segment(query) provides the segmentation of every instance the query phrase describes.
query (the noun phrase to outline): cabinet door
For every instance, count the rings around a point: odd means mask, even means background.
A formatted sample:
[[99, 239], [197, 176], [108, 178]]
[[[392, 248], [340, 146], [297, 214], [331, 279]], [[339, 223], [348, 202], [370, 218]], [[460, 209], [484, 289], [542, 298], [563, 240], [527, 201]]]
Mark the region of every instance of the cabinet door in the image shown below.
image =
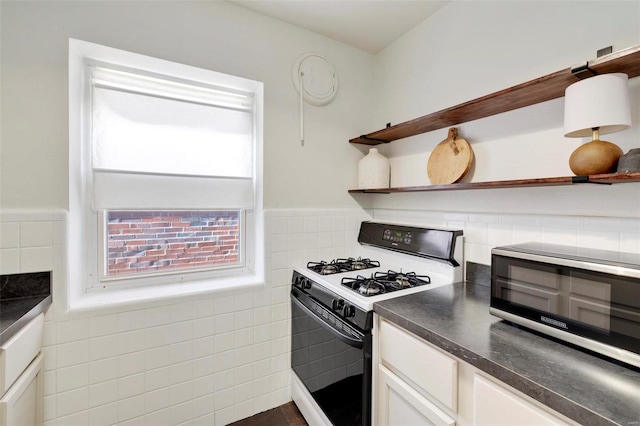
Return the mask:
[[569, 425], [546, 411], [505, 387], [483, 377], [475, 373], [473, 391], [473, 424], [477, 426], [511, 426], [515, 425], [524, 426], [534, 426]]
[[379, 426], [392, 425], [403, 425], [420, 426], [424, 425], [447, 426], [455, 426], [454, 420], [389, 370], [380, 364], [378, 370], [378, 412], [377, 421]]
[[0, 397], [11, 387], [14, 382], [30, 364], [40, 351], [42, 347], [44, 324], [44, 314], [41, 313], [24, 326], [12, 337], [6, 342], [0, 346]]
[[383, 320], [380, 321], [379, 334], [380, 343], [379, 348], [380, 362], [408, 382], [412, 382], [414, 387], [441, 404], [455, 414], [457, 410], [458, 391], [457, 386], [458, 379], [457, 374], [458, 361], [452, 357], [447, 355], [416, 336], [402, 330]]
[[17, 379], [5, 394], [0, 400], [0, 426], [38, 426], [43, 424], [43, 399], [42, 376], [43, 355], [39, 354], [35, 359]]

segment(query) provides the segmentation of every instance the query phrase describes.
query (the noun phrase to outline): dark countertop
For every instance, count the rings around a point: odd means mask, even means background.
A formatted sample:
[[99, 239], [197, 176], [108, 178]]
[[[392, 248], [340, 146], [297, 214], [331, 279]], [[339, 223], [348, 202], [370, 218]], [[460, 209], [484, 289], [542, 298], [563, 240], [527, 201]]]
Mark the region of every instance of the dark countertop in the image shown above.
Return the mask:
[[33, 318], [45, 311], [52, 304], [52, 298], [50, 293], [51, 273], [46, 271], [39, 273], [31, 273], [7, 275], [0, 275], [0, 345], [5, 343]]
[[383, 301], [374, 305], [374, 311], [386, 319], [415, 334], [571, 419], [585, 425], [610, 425], [637, 426], [640, 422], [640, 370], [622, 365], [524, 329], [517, 327], [489, 314], [490, 287], [479, 285], [458, 283], [453, 285]]
[[46, 311], [47, 307], [52, 304], [52, 299], [51, 295], [44, 295], [40, 296], [28, 297], [17, 299], [5, 300], [0, 301], [0, 346], [8, 340], [30, 321], [39, 314]]

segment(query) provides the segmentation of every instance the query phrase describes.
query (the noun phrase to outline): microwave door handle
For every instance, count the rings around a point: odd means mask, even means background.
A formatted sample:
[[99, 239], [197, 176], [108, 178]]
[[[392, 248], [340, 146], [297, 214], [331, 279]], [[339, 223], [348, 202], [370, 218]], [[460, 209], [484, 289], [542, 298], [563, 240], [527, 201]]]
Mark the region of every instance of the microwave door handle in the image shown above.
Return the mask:
[[323, 321], [312, 311], [306, 306], [302, 303], [291, 293], [291, 300], [301, 309], [321, 326], [326, 330], [333, 334], [337, 338], [341, 341], [355, 348], [359, 349], [363, 349], [363, 341], [344, 334], [338, 330]]

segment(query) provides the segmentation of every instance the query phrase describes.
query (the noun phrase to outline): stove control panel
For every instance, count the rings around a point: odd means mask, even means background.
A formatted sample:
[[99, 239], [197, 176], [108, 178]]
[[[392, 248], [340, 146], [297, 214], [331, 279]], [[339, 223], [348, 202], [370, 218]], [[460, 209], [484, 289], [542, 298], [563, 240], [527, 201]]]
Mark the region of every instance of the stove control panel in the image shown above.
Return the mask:
[[463, 235], [463, 230], [451, 230], [415, 227], [364, 221], [361, 226], [357, 241], [361, 244], [382, 248], [415, 256], [427, 258], [447, 263], [453, 266], [460, 266], [455, 257], [456, 244], [459, 236]]
[[386, 227], [383, 232], [383, 240], [390, 241], [396, 243], [411, 244], [412, 240], [412, 236], [411, 231], [406, 231], [392, 230]]

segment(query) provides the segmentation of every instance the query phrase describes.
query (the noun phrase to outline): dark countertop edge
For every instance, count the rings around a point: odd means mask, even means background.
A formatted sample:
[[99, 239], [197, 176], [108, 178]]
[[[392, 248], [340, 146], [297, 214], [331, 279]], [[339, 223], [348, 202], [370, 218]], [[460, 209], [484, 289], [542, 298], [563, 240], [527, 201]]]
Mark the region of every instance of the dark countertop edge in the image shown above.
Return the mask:
[[[387, 320], [433, 344], [439, 348], [501, 381], [553, 410], [580, 424], [587, 424], [591, 426], [608, 425], [620, 425], [608, 419], [561, 394], [539, 384], [533, 380], [515, 372], [451, 340], [401, 316], [382, 306], [374, 303], [374, 312]], [[456, 283], [453, 285], [480, 285], [469, 283]]]
[[3, 331], [0, 334], [0, 345], [3, 344], [16, 334], [27, 324], [41, 313], [44, 313], [52, 303], [52, 295], [42, 295], [43, 299], [36, 305], [28, 311]]

